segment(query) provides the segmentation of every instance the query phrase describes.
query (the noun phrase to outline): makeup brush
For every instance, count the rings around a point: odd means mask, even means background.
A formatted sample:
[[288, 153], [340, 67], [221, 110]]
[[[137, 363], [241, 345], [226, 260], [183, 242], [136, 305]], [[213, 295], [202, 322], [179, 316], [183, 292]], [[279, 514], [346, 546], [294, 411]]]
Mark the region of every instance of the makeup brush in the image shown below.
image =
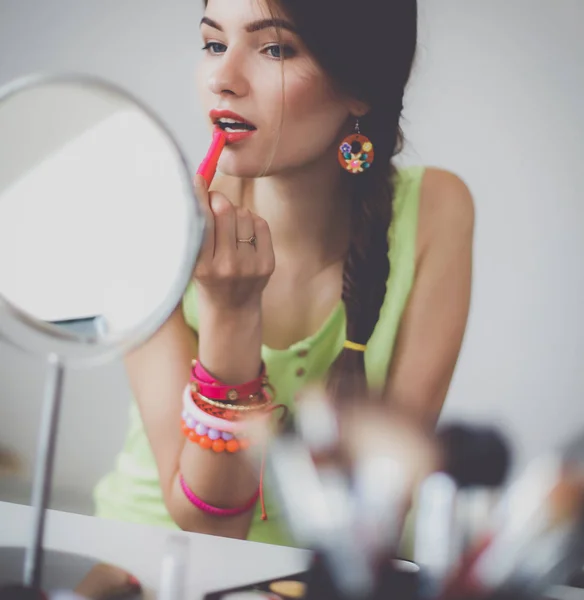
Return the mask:
[[[346, 444], [351, 464], [350, 469], [353, 493], [356, 499], [355, 532], [362, 545], [362, 550], [373, 560], [380, 556], [395, 555], [401, 538], [405, 521], [415, 490], [424, 479], [438, 468], [438, 453], [434, 440], [414, 422], [398, 411], [382, 410], [375, 406], [371, 406], [356, 417], [347, 434], [349, 440]], [[359, 440], [375, 440], [374, 446], [363, 444]]]
[[483, 548], [451, 581], [446, 595], [450, 599], [469, 595], [487, 596], [494, 593], [515, 593], [535, 597], [543, 594], [551, 585], [563, 583], [584, 561], [584, 445], [581, 438], [561, 450], [549, 453], [531, 462], [520, 477], [511, 485], [501, 499], [489, 539], [483, 540]]
[[[506, 476], [510, 460], [508, 446], [500, 433], [493, 429], [459, 424], [451, 424], [440, 429], [437, 435], [442, 460], [439, 470], [428, 477], [420, 487], [415, 532], [414, 560], [420, 567], [421, 594], [425, 597], [433, 598], [439, 595], [446, 584], [448, 578], [459, 563], [465, 549], [465, 532], [469, 523], [464, 512], [461, 519], [461, 508], [464, 504], [464, 491], [473, 488], [490, 488], [500, 485]], [[475, 495], [476, 510], [486, 504], [480, 495]]]
[[[311, 569], [308, 598], [376, 598], [381, 585], [384, 592], [405, 585], [402, 580], [391, 576], [391, 558], [399, 537], [413, 488], [420, 478], [435, 467], [433, 447], [426, 436], [405, 419], [371, 405], [363, 406], [353, 414], [347, 406], [341, 410], [333, 406], [324, 390], [315, 388], [309, 390], [297, 401], [293, 432], [274, 439], [269, 454], [270, 466], [291, 532], [300, 543], [315, 550], [317, 558]], [[365, 439], [377, 440], [374, 446], [356, 443]]]

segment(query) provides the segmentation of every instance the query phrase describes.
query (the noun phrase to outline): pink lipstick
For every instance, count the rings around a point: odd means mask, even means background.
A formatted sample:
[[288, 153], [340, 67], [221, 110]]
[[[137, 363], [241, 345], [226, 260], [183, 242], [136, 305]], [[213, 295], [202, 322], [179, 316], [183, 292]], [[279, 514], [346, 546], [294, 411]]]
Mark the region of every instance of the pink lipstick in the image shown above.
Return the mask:
[[219, 128], [215, 128], [213, 134], [212, 142], [205, 157], [201, 163], [197, 171], [197, 175], [202, 175], [207, 185], [209, 189], [215, 175], [219, 158], [225, 146], [226, 141], [227, 141], [225, 133]]
[[230, 110], [224, 109], [214, 109], [210, 111], [209, 116], [213, 124], [224, 132], [228, 144], [234, 144], [250, 137], [256, 133], [257, 127], [245, 117]]

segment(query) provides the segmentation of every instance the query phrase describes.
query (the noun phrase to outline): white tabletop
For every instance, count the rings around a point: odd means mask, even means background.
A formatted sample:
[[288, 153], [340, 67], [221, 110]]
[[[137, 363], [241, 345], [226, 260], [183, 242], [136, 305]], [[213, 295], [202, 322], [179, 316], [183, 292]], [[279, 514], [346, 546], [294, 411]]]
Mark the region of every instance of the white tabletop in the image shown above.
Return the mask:
[[[162, 560], [169, 535], [186, 536], [190, 542], [190, 556], [186, 590], [188, 600], [197, 600], [208, 592], [288, 575], [304, 570], [309, 563], [310, 555], [308, 551], [199, 534], [169, 531], [161, 528], [112, 521], [56, 511], [48, 511], [45, 547], [57, 550], [77, 553], [119, 566], [135, 575], [143, 585], [146, 598], [154, 599], [159, 582]], [[31, 507], [0, 501], [0, 546], [22, 546], [28, 541], [31, 524]]]
[[[189, 540], [190, 553], [188, 573], [185, 592], [187, 600], [199, 600], [205, 593], [296, 573], [307, 568], [311, 556], [308, 551], [199, 534], [169, 531], [161, 528], [112, 521], [57, 511], [49, 511], [46, 531], [45, 548], [76, 553], [119, 566], [136, 576], [142, 583], [146, 600], [155, 600], [160, 578], [162, 559], [169, 536], [183, 536]], [[22, 546], [28, 541], [31, 524], [31, 507], [0, 501], [0, 546]], [[549, 597], [564, 600], [584, 600], [584, 591], [557, 585], [549, 591]]]

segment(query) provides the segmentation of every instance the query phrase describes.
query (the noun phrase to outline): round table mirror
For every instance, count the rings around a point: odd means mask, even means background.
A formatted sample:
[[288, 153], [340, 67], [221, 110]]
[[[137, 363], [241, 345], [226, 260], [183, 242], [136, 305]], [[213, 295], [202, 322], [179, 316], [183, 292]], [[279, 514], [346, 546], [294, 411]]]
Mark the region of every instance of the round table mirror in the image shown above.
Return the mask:
[[[43, 530], [49, 495], [63, 375], [68, 366], [91, 366], [121, 355], [150, 337], [163, 323], [179, 303], [191, 278], [205, 223], [199, 212], [188, 168], [179, 147], [161, 121], [140, 102], [122, 90], [103, 81], [83, 76], [42, 76], [19, 80], [0, 91], [0, 337], [31, 354], [46, 357], [48, 365], [33, 485], [34, 530], [19, 576], [28, 585], [41, 586], [43, 561], [58, 570], [57, 561], [43, 560]], [[49, 578], [52, 582], [59, 580], [53, 572]]]

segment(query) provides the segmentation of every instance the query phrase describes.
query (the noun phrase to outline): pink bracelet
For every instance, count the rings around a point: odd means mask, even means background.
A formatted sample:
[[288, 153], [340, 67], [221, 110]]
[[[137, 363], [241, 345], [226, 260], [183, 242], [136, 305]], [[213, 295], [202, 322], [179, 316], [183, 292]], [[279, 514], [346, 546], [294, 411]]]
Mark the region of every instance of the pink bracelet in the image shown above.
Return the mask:
[[205, 513], [220, 517], [230, 517], [239, 515], [244, 513], [251, 509], [256, 503], [260, 494], [259, 488], [251, 499], [242, 507], [229, 509], [222, 509], [206, 503], [194, 494], [194, 493], [187, 485], [182, 475], [179, 472], [179, 479], [181, 487], [187, 499], [196, 507]]
[[210, 384], [202, 382], [191, 375], [191, 381], [195, 387], [195, 391], [199, 392], [203, 395], [214, 400], [236, 402], [241, 400], [252, 401], [260, 395], [262, 391], [262, 387], [254, 382], [236, 386], [226, 386]]
[[[223, 383], [216, 379], [203, 367], [199, 361], [195, 359], [192, 362], [192, 374], [200, 381], [207, 383], [218, 385], [224, 385]], [[266, 374], [266, 370], [265, 363], [262, 362], [261, 369], [260, 373], [257, 380], [261, 380]]]
[[237, 385], [226, 385], [215, 379], [202, 367], [198, 361], [194, 361], [190, 380], [196, 384], [196, 391], [209, 398], [215, 400], [227, 400], [233, 402], [243, 399], [251, 399], [261, 393], [264, 386], [268, 384], [265, 373], [265, 366], [262, 364], [261, 372], [259, 377], [251, 381]]

